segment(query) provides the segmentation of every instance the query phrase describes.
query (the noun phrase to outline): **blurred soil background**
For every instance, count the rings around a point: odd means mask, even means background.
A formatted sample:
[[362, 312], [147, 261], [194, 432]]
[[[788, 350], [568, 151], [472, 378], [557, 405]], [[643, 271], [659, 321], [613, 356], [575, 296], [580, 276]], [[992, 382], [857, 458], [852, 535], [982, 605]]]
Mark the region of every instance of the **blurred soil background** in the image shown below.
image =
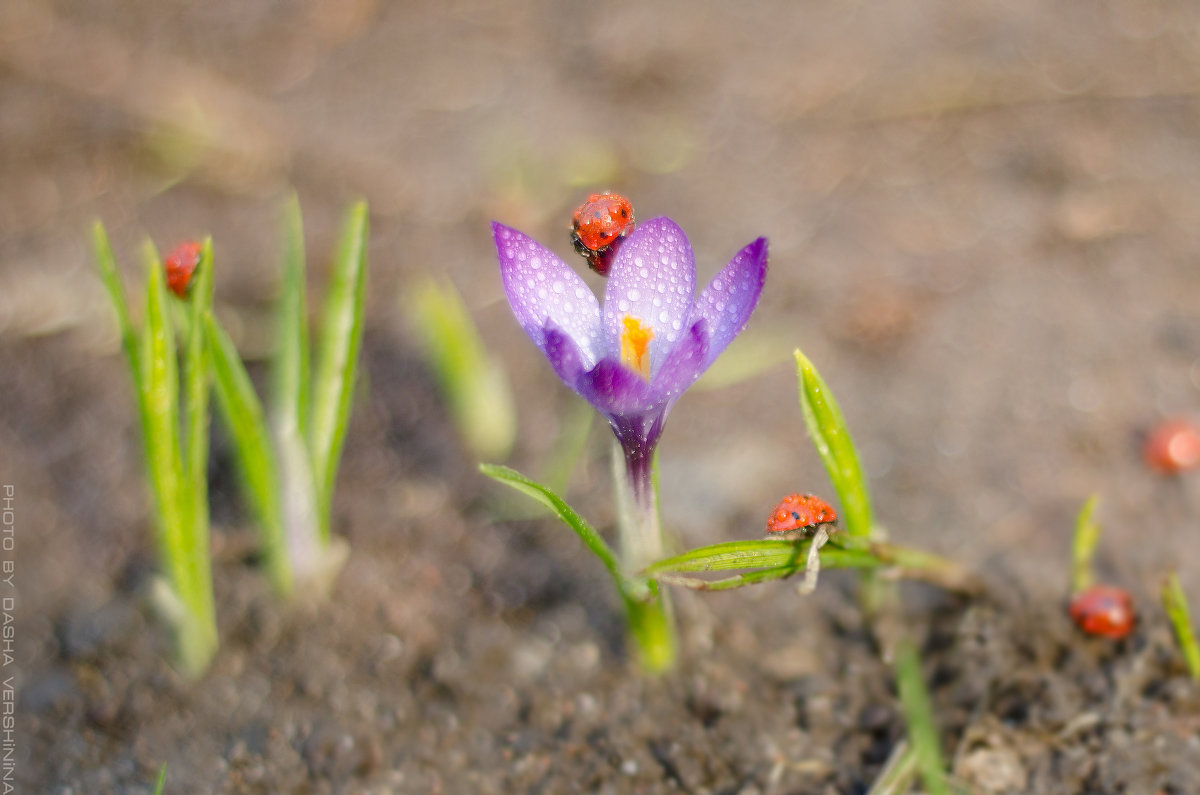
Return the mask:
[[[594, 188], [630, 195], [640, 219], [670, 214], [690, 235], [703, 283], [750, 239], [770, 237], [772, 271], [747, 337], [727, 353], [754, 377], [691, 392], [673, 410], [661, 448], [662, 507], [682, 546], [758, 536], [774, 502], [792, 490], [832, 494], [803, 430], [789, 353], [802, 346], [835, 391], [866, 460], [878, 514], [895, 538], [977, 567], [994, 594], [969, 605], [925, 589], [906, 590], [954, 774], [974, 792], [1200, 793], [1200, 692], [1185, 679], [1154, 594], [1169, 566], [1200, 606], [1200, 480], [1153, 475], [1139, 459], [1140, 440], [1159, 419], [1200, 413], [1200, 8], [1189, 2], [571, 2], [153, 2], [11, 0], [0, 7], [0, 483], [14, 485], [16, 515], [17, 780], [29, 793], [143, 793], [165, 762], [169, 793], [603, 792], [864, 793], [904, 731], [890, 678], [854, 608], [852, 577], [825, 576], [815, 598], [800, 602], [788, 584], [678, 600], [685, 642], [681, 670], [661, 681], [638, 678], [623, 652], [619, 609], [600, 568], [569, 533], [549, 520], [496, 522], [513, 504], [480, 476], [457, 440], [406, 322], [405, 289], [425, 273], [448, 275], [461, 290], [517, 391], [522, 432], [511, 463], [537, 476], [577, 405], [512, 319], [503, 298], [487, 221], [517, 226], [574, 262], [567, 234], [570, 212]], [[312, 296], [319, 295], [341, 207], [360, 195], [371, 204], [370, 289], [363, 375], [336, 499], [334, 528], [351, 542], [351, 559], [330, 604], [281, 608], [254, 569], [252, 538], [219, 430], [213, 460], [214, 545], [223, 647], [208, 678], [189, 687], [164, 662], [167, 645], [143, 598], [153, 565], [150, 510], [128, 377], [87, 242], [94, 218], [107, 224], [132, 295], [141, 283], [140, 244], [214, 235], [218, 310], [250, 360], [266, 357], [279, 270], [278, 206], [293, 186], [305, 210]], [[1073, 515], [1090, 493], [1101, 494], [1101, 577], [1133, 590], [1143, 620], [1122, 644], [1084, 639], [1063, 616]], [[596, 428], [569, 495], [597, 525], [609, 519], [605, 429]]]

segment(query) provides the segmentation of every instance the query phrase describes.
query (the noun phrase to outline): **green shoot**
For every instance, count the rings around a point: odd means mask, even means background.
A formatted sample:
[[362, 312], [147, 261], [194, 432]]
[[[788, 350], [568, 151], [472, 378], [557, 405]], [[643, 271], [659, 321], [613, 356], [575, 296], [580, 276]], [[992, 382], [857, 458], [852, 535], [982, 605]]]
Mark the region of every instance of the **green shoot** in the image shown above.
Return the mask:
[[279, 501], [279, 476], [270, 433], [266, 423], [262, 406], [233, 342], [209, 311], [202, 320], [210, 351], [216, 393], [223, 420], [230, 432], [242, 487], [259, 527], [265, 564], [274, 588], [282, 595], [290, 595], [292, 588], [292, 572], [289, 564]]
[[1178, 643], [1190, 676], [1200, 683], [1200, 647], [1191, 621], [1188, 603], [1176, 572], [1172, 571], [1167, 575], [1162, 588], [1162, 602]]
[[166, 777], [166, 764], [164, 763], [160, 768], [160, 769], [153, 792], [153, 795], [161, 795], [164, 789]]
[[[148, 243], [143, 254], [148, 274], [144, 314], [140, 332], [133, 326], [112, 252], [102, 225], [93, 227], [93, 241], [99, 269], [115, 310], [136, 395], [147, 475], [154, 501], [156, 522], [155, 540], [163, 577], [156, 584], [157, 603], [174, 636], [176, 658], [182, 673], [193, 678], [202, 675], [218, 646], [209, 547], [207, 480], [209, 409], [208, 403], [209, 373], [208, 349], [198, 321], [212, 303], [212, 253], [209, 241], [203, 245], [187, 308], [189, 330], [178, 347], [164, 278], [163, 265], [154, 247]], [[180, 358], [184, 386], [180, 390]]]
[[1094, 517], [1098, 499], [1097, 495], [1093, 495], [1085, 501], [1076, 519], [1072, 550], [1071, 593], [1079, 593], [1091, 586], [1093, 581], [1092, 563], [1100, 535], [1100, 528]]
[[794, 352], [798, 381], [801, 407], [807, 428], [837, 493], [843, 511], [845, 530], [852, 536], [868, 537], [873, 533], [874, 527], [868, 492], [857, 454], [840, 409], [833, 395], [811, 362], [798, 349]]
[[895, 656], [895, 664], [898, 692], [908, 728], [908, 735], [916, 758], [916, 762], [926, 791], [932, 795], [945, 795], [949, 792], [945, 779], [946, 773], [928, 692], [923, 679], [919, 655], [911, 641], [904, 640], [897, 645]]
[[365, 201], [353, 205], [347, 212], [331, 279], [326, 291], [309, 424], [308, 447], [315, 484], [320, 541], [327, 548], [331, 539], [330, 516], [332, 495], [347, 427], [362, 338], [366, 280], [368, 216]]
[[410, 306], [411, 325], [432, 366], [459, 432], [469, 449], [479, 458], [503, 460], [511, 450], [516, 434], [516, 412], [508, 380], [502, 368], [492, 360], [461, 296], [449, 280], [427, 278], [412, 291]]
[[272, 584], [280, 595], [291, 595], [299, 582], [326, 591], [346, 555], [345, 545], [333, 537], [330, 529], [332, 490], [346, 432], [362, 337], [365, 293], [367, 210], [361, 201], [348, 211], [325, 305], [320, 361], [315, 377], [310, 370], [309, 332], [306, 316], [305, 263], [302, 221], [298, 204], [293, 196], [284, 207], [285, 258], [282, 295], [277, 320], [277, 352], [272, 364], [273, 398], [269, 421], [233, 343], [210, 312], [202, 318], [210, 349], [218, 402], [232, 438], [245, 493], [259, 525], [264, 557]]
[[893, 749], [883, 769], [865, 795], [901, 795], [908, 792], [918, 773], [917, 766], [917, 756], [911, 745], [905, 741], [900, 741]]

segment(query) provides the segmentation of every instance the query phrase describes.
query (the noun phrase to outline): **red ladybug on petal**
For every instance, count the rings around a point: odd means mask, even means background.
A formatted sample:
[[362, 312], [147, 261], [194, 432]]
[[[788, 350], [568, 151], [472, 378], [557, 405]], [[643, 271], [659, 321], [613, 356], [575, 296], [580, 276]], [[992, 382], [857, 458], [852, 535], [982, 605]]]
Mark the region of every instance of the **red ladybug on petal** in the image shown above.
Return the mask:
[[603, 276], [607, 275], [613, 259], [623, 239], [631, 233], [634, 227], [634, 211], [630, 201], [617, 193], [597, 193], [589, 195], [588, 200], [574, 212], [571, 236], [573, 245], [578, 253], [586, 258], [592, 270]]
[[782, 499], [767, 519], [767, 538], [792, 540], [812, 537], [807, 559], [804, 578], [797, 586], [798, 593], [803, 596], [811, 594], [816, 588], [820, 567], [819, 550], [828, 542], [830, 534], [836, 530], [837, 512], [826, 502], [814, 495], [794, 493]]
[[1080, 628], [1087, 634], [1118, 640], [1130, 635], [1135, 623], [1135, 618], [1132, 598], [1128, 592], [1119, 587], [1103, 585], [1095, 585], [1081, 591], [1072, 597], [1069, 607], [1069, 615]]
[[783, 498], [767, 520], [767, 533], [769, 538], [802, 538], [813, 534], [819, 525], [835, 523], [838, 515], [830, 505], [815, 495], [794, 493]]
[[164, 265], [168, 287], [181, 299], [185, 299], [190, 282], [201, 257], [201, 244], [194, 241], [187, 241], [176, 246], [167, 256], [164, 261]]

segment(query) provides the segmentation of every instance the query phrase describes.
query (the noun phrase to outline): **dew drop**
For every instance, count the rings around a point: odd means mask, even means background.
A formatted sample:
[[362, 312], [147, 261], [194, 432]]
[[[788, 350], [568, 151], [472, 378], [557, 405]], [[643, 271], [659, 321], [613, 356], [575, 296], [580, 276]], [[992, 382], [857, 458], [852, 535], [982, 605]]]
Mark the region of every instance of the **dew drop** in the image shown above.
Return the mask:
[[538, 298], [545, 300], [548, 296], [547, 290], [543, 287], [544, 288], [539, 288], [538, 293]]
[[553, 283], [552, 288], [555, 293], [560, 295], [565, 293], [565, 285], [561, 280], [557, 280]]
[[629, 308], [629, 304], [627, 300], [621, 299], [618, 303], [618, 310], [623, 313], [628, 312]]
[[531, 269], [537, 270], [541, 265], [541, 260], [537, 257], [533, 257], [530, 261], [530, 265]]

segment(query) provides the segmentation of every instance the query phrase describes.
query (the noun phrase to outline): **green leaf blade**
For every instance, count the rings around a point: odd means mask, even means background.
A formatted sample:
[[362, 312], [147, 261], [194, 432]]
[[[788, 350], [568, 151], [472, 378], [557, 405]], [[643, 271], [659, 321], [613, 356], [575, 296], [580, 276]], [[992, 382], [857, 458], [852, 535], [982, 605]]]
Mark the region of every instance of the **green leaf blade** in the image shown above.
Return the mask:
[[273, 361], [272, 386], [273, 420], [278, 424], [304, 430], [310, 414], [311, 389], [310, 348], [307, 318], [306, 277], [306, 262], [302, 216], [297, 198], [293, 195], [284, 203], [282, 224], [285, 244], [283, 279], [276, 329], [276, 351]]
[[489, 356], [484, 343], [460, 294], [448, 280], [428, 278], [412, 290], [409, 309], [413, 330], [420, 341], [432, 366], [460, 433], [470, 449], [482, 459], [504, 459], [510, 452], [516, 436], [516, 411], [510, 386], [504, 371]]
[[279, 504], [278, 467], [271, 441], [271, 435], [260, 400], [233, 342], [209, 310], [203, 320], [211, 361], [218, 406], [231, 436], [243, 490], [259, 525], [264, 557], [270, 578], [277, 591], [285, 596], [291, 592], [292, 582]]
[[139, 388], [140, 370], [138, 363], [139, 343], [138, 335], [132, 324], [124, 289], [106, 231], [102, 223], [98, 220], [93, 224], [92, 233], [93, 249], [100, 275], [116, 314], [122, 344], [135, 384], [135, 388]]
[[481, 464], [480, 471], [485, 475], [506, 485], [528, 496], [549, 509], [558, 518], [578, 535], [585, 545], [601, 562], [609, 572], [620, 592], [638, 600], [646, 598], [649, 594], [648, 585], [630, 579], [623, 573], [616, 554], [595, 529], [591, 526], [560, 497], [548, 488], [522, 475], [517, 471], [503, 465]]
[[330, 538], [329, 513], [338, 465], [349, 419], [352, 396], [363, 332], [363, 310], [365, 298], [368, 219], [366, 202], [357, 202], [347, 213], [331, 281], [327, 291], [322, 319], [320, 346], [312, 398], [310, 432], [308, 438], [316, 487], [322, 541], [327, 544]]
[[1097, 495], [1092, 495], [1085, 502], [1076, 518], [1072, 549], [1072, 592], [1077, 593], [1089, 587], [1093, 583], [1092, 562], [1100, 535], [1100, 528], [1095, 519], [1095, 512], [1098, 501]]
[[843, 510], [843, 520], [847, 533], [852, 536], [870, 536], [873, 530], [873, 522], [867, 485], [858, 456], [841, 411], [832, 393], [811, 362], [798, 349], [794, 352], [797, 373], [801, 407], [807, 428], [837, 493]]
[[1200, 645], [1191, 621], [1187, 599], [1176, 572], [1172, 571], [1167, 576], [1162, 589], [1162, 602], [1189, 673], [1193, 680], [1200, 682]]

